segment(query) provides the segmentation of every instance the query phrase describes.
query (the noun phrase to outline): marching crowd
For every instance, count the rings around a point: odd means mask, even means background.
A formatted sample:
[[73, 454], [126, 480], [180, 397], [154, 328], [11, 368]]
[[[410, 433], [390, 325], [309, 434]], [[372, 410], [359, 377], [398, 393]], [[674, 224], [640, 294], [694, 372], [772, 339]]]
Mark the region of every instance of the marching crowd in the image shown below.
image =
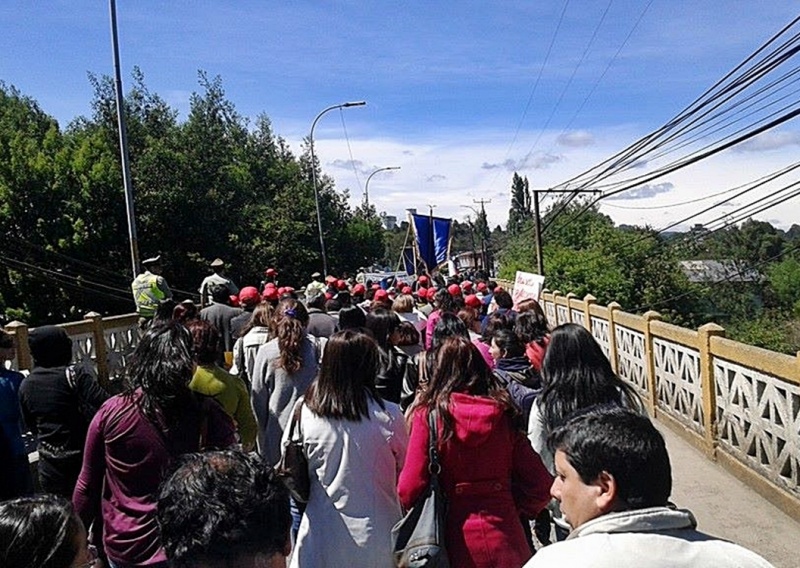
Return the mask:
[[[518, 567], [526, 566], [767, 567], [771, 564], [749, 550], [697, 531], [693, 515], [669, 502], [673, 479], [664, 439], [648, 418], [635, 391], [617, 377], [598, 343], [585, 328], [571, 323], [551, 328], [536, 299], [514, 300], [491, 280], [421, 276], [408, 283], [315, 275], [299, 289], [279, 284], [277, 270], [269, 268], [259, 286], [236, 287], [218, 258], [200, 289], [201, 302], [174, 302], [157, 258], [145, 260], [146, 271], [131, 286], [143, 324], [142, 338], [128, 361], [124, 390], [113, 396], [101, 388], [89, 369], [72, 365], [72, 342], [63, 329], [48, 325], [30, 331], [28, 342], [35, 365], [27, 377], [0, 367], [0, 460], [0, 566], [48, 568], [202, 566], [378, 567], [383, 566]], [[38, 482], [34, 485], [20, 435], [22, 422], [37, 436]], [[0, 358], [13, 359], [13, 341], [4, 331], [0, 337]]]

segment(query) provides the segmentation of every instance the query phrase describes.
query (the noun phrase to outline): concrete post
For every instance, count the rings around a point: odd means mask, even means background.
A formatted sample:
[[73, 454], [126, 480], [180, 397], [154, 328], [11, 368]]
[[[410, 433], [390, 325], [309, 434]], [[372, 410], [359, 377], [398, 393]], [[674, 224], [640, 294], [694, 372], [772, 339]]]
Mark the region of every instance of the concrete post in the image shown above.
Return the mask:
[[619, 368], [618, 362], [615, 327], [614, 316], [616, 311], [621, 310], [621, 305], [616, 302], [611, 302], [607, 307], [608, 311], [609, 337], [609, 358], [613, 369], [616, 374], [619, 374], [618, 366]]
[[575, 323], [572, 318], [572, 300], [578, 298], [575, 294], [571, 292], [566, 294], [568, 322]]
[[655, 356], [653, 340], [653, 335], [651, 329], [651, 322], [656, 321], [661, 321], [662, 317], [657, 311], [647, 311], [643, 316], [645, 323], [645, 330], [644, 334], [645, 350], [646, 376], [647, 398], [646, 403], [649, 411], [652, 417], [656, 417], [657, 407], [657, 380], [655, 366]]
[[725, 337], [725, 329], [714, 323], [709, 323], [698, 328], [698, 348], [700, 356], [700, 375], [703, 411], [703, 431], [705, 450], [709, 458], [716, 459], [717, 434], [716, 427], [716, 393], [714, 373], [713, 358], [711, 354], [710, 345], [712, 337]]
[[97, 375], [99, 384], [108, 390], [109, 384], [109, 375], [107, 349], [104, 332], [102, 316], [98, 313], [94, 312], [85, 313], [84, 319], [92, 321], [92, 328], [95, 356], [95, 361], [97, 368]]
[[591, 313], [591, 306], [595, 305], [597, 300], [593, 295], [589, 294], [584, 297], [584, 316], [585, 326], [587, 330], [591, 333], [592, 332]]
[[28, 334], [29, 328], [25, 323], [18, 321], [13, 321], [4, 328], [14, 337], [17, 361], [17, 368], [19, 371], [32, 369], [33, 365], [28, 340]]

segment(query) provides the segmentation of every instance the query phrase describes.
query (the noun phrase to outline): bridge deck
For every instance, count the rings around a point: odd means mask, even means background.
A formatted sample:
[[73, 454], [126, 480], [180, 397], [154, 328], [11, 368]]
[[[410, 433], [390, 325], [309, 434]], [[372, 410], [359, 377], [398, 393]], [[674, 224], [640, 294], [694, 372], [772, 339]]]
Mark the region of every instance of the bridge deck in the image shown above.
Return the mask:
[[667, 427], [656, 422], [665, 437], [671, 460], [673, 472], [673, 488], [672, 499], [678, 506], [690, 509], [696, 515], [699, 530], [736, 542], [758, 553], [779, 568], [794, 568], [800, 565], [800, 524], [788, 516], [717, 464], [711, 461]]

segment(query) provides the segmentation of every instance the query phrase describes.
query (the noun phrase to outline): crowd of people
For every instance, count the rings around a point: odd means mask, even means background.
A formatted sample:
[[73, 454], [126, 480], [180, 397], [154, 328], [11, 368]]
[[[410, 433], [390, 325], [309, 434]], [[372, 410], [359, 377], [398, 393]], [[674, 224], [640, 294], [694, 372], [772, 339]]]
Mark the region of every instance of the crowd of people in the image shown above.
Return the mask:
[[[200, 288], [201, 304], [174, 301], [155, 257], [132, 287], [143, 322], [143, 334], [129, 362], [123, 391], [112, 395], [101, 388], [89, 369], [71, 365], [71, 341], [61, 327], [45, 326], [32, 331], [29, 338], [34, 367], [26, 378], [2, 366], [0, 379], [3, 467], [0, 510], [0, 565], [49, 568], [88, 567], [102, 562], [111, 567], [221, 566], [364, 567], [394, 566], [392, 527], [426, 494], [435, 473], [447, 503], [443, 544], [451, 567], [594, 566], [771, 566], [753, 552], [698, 532], [692, 514], [669, 503], [672, 475], [664, 440], [648, 418], [636, 393], [615, 372], [591, 333], [574, 323], [551, 328], [536, 298], [517, 300], [491, 280], [421, 276], [407, 283], [312, 275], [308, 285], [296, 288], [279, 283], [277, 270], [270, 267], [259, 285], [239, 288], [226, 276], [220, 259]], [[309, 485], [307, 499], [288, 491], [282, 462], [291, 446], [301, 446]], [[38, 484], [32, 482], [20, 438], [22, 420], [38, 439]], [[0, 357], [12, 359], [13, 344], [6, 334], [0, 335]]]

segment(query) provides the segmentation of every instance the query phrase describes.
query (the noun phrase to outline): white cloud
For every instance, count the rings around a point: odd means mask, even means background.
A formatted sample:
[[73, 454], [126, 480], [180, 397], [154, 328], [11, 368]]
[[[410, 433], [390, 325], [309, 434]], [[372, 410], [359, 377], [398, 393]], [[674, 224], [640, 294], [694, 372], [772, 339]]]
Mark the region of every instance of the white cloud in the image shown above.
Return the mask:
[[674, 184], [667, 182], [657, 184], [645, 184], [606, 198], [611, 201], [616, 200], [634, 200], [651, 198], [663, 193], [667, 193], [674, 189]]
[[439, 174], [434, 174], [426, 178], [427, 183], [428, 182], [434, 182], [443, 181], [447, 179], [447, 177], [443, 175]]
[[562, 146], [578, 148], [585, 147], [593, 145], [595, 141], [594, 137], [590, 132], [583, 130], [579, 130], [562, 134], [557, 138], [557, 143]]
[[735, 149], [738, 152], [765, 152], [800, 145], [800, 132], [772, 131], [767, 131], [756, 137], [736, 146]]
[[564, 159], [564, 155], [556, 155], [548, 152], [544, 153], [529, 154], [520, 160], [506, 159], [503, 162], [495, 163], [484, 162], [480, 168], [487, 170], [496, 170], [500, 169], [509, 172], [516, 172], [530, 170], [537, 170], [546, 169], [555, 164], [559, 163]]

